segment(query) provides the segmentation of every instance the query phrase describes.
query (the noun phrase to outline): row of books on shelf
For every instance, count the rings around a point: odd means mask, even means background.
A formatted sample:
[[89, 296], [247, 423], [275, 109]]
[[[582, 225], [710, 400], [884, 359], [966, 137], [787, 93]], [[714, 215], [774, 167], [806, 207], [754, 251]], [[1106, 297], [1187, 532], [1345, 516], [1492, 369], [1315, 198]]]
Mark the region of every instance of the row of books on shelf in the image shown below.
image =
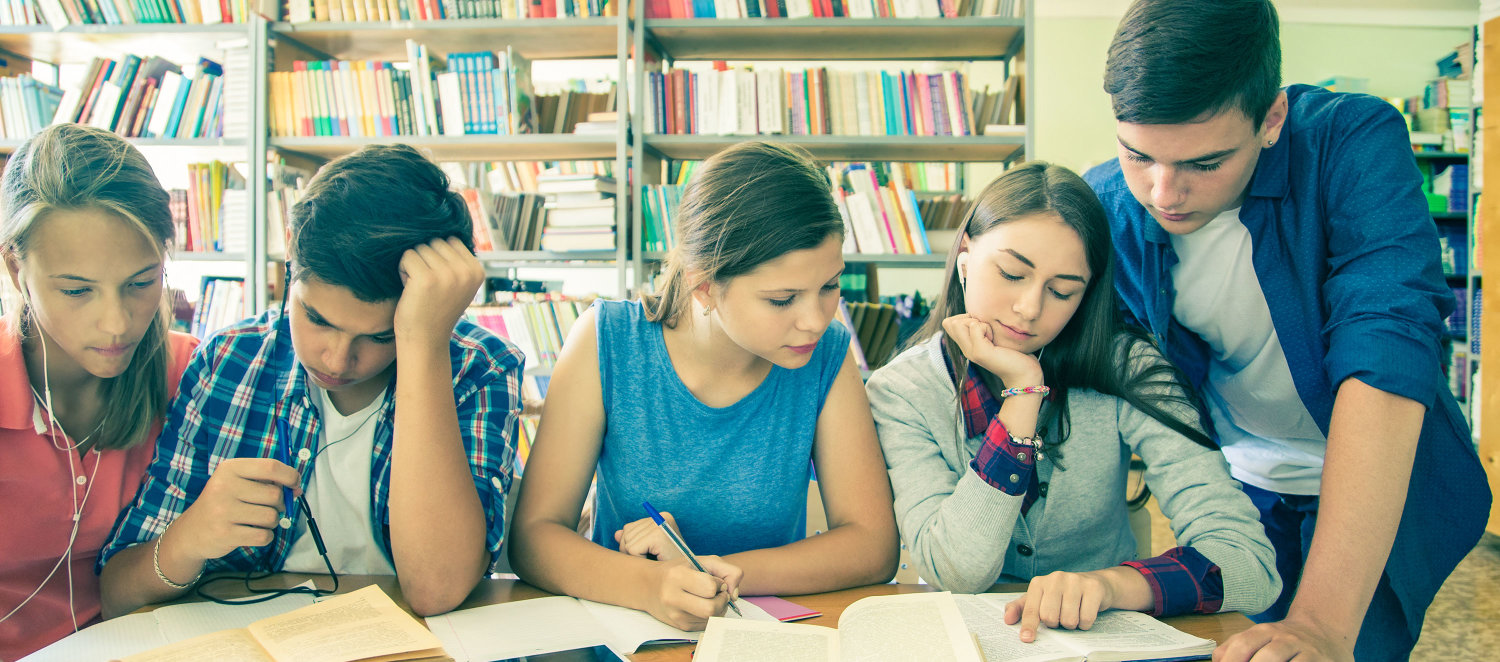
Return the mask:
[[550, 370], [555, 364], [562, 346], [578, 317], [590, 305], [589, 301], [574, 299], [556, 294], [508, 293], [494, 293], [486, 304], [469, 308], [465, 315], [470, 321], [508, 339], [518, 347], [526, 357], [527, 372]]
[[199, 298], [194, 308], [190, 329], [191, 334], [202, 339], [227, 326], [248, 317], [245, 311], [245, 289], [243, 279], [227, 277], [204, 277]]
[[[850, 254], [928, 254], [932, 252], [927, 236], [928, 228], [956, 229], [967, 210], [967, 203], [957, 192], [920, 199], [911, 174], [927, 172], [920, 164], [870, 163], [837, 163], [825, 167], [831, 191], [845, 223], [844, 252]], [[643, 192], [643, 247], [645, 251], [662, 252], [671, 250], [677, 244], [676, 213], [684, 187], [681, 183], [647, 186]], [[940, 225], [930, 227], [923, 219], [938, 218]]]
[[755, 135], [760, 134], [895, 136], [961, 136], [984, 135], [988, 126], [1012, 127], [1007, 133], [1023, 133], [1024, 113], [1019, 102], [1020, 76], [1013, 76], [999, 91], [972, 92], [963, 73], [956, 71], [925, 73], [913, 71], [841, 71], [822, 67], [800, 70], [771, 67], [755, 69], [743, 66], [700, 72], [682, 69], [648, 73], [648, 101], [644, 124], [649, 132], [663, 134]]
[[188, 188], [171, 190], [169, 204], [176, 230], [175, 249], [182, 252], [237, 252], [246, 250], [247, 240], [248, 215], [246, 179], [233, 165], [218, 161], [189, 165]]
[[920, 293], [883, 298], [881, 302], [869, 302], [841, 300], [837, 319], [851, 330], [850, 351], [861, 370], [867, 371], [877, 369], [886, 363], [898, 352], [899, 348], [925, 320], [929, 311], [927, 304]]
[[288, 0], [284, 19], [291, 23], [322, 22], [357, 22], [418, 21], [454, 19], [496, 18], [505, 20], [615, 16], [618, 12], [617, 0]]
[[56, 30], [73, 25], [193, 24], [243, 23], [263, 7], [247, 0], [8, 0], [3, 4], [5, 12], [0, 12], [0, 25], [31, 25], [45, 22]]
[[1450, 388], [1456, 399], [1467, 400], [1470, 383], [1465, 377], [1470, 374], [1469, 368], [1478, 369], [1478, 358], [1481, 354], [1480, 322], [1483, 303], [1482, 288], [1475, 288], [1472, 303], [1467, 300], [1467, 289], [1455, 287], [1453, 291], [1458, 303], [1454, 312], [1446, 321], [1447, 332], [1453, 340], [1448, 346], [1449, 358], [1448, 375]]
[[615, 84], [571, 81], [557, 94], [537, 95], [531, 82], [530, 61], [513, 51], [452, 53], [440, 59], [430, 56], [425, 45], [408, 40], [406, 63], [377, 60], [341, 61], [295, 61], [291, 71], [270, 73], [271, 135], [281, 137], [344, 136], [382, 136], [559, 133], [589, 130], [613, 132], [614, 118], [590, 124], [591, 115], [615, 109]]
[[[79, 84], [62, 92], [49, 86], [32, 86], [43, 99], [35, 105], [55, 108], [48, 123], [78, 122], [113, 131], [127, 137], [160, 138], [197, 138], [242, 137], [247, 134], [248, 81], [241, 71], [237, 77], [226, 76], [224, 65], [204, 57], [186, 68], [159, 57], [128, 55], [120, 59], [93, 58]], [[232, 127], [224, 111], [229, 106], [242, 108]], [[237, 63], [243, 55], [225, 60]]]
[[1023, 16], [1025, 2], [1021, 0], [646, 0], [646, 17], [659, 19], [708, 18], [730, 19], [753, 18], [915, 18], [1000, 17], [1017, 18]]

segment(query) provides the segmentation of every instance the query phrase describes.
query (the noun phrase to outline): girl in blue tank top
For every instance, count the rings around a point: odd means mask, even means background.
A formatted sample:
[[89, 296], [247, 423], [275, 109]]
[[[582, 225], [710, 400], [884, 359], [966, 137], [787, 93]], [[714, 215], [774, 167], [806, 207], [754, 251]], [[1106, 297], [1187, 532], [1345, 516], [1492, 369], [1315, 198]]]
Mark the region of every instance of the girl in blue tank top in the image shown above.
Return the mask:
[[[862, 382], [848, 351], [849, 331], [831, 323], [838, 305], [843, 223], [824, 174], [805, 154], [785, 147], [749, 141], [706, 160], [685, 189], [678, 215], [678, 245], [665, 261], [662, 290], [639, 301], [599, 303], [579, 318], [554, 369], [540, 428], [515, 513], [511, 542], [511, 564], [524, 580], [548, 591], [644, 610], [676, 628], [698, 630], [736, 594], [814, 594], [891, 579], [898, 552], [890, 489]], [[804, 516], [810, 469], [816, 469], [830, 530], [807, 538]], [[645, 500], [666, 514], [707, 571], [697, 573], [642, 509]], [[581, 507], [597, 471], [597, 511], [592, 542], [577, 533]]]

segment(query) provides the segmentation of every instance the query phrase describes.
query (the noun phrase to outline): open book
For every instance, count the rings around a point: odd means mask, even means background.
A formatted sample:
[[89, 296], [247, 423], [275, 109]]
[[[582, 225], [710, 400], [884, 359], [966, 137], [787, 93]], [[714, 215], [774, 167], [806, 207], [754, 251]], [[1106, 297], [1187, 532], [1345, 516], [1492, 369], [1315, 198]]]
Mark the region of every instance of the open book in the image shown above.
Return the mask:
[[[426, 619], [427, 625], [457, 662], [485, 662], [604, 645], [619, 653], [632, 654], [645, 642], [697, 641], [702, 633], [679, 630], [660, 621], [643, 611], [564, 596], [556, 596], [523, 600], [456, 611]], [[748, 620], [776, 623], [776, 618], [742, 598], [734, 602]]]
[[955, 596], [967, 627], [977, 637], [987, 662], [1115, 662], [1157, 660], [1207, 659], [1217, 645], [1214, 641], [1188, 635], [1146, 614], [1127, 611], [1108, 611], [1100, 614], [1089, 630], [1039, 629], [1035, 641], [1029, 644], [1019, 641], [1019, 627], [1004, 624], [1004, 606], [1024, 593]]
[[448, 659], [440, 642], [410, 615], [403, 611], [377, 586], [368, 587], [282, 614], [257, 621], [244, 628], [226, 630], [197, 637], [124, 658], [119, 662], [185, 662], [205, 660], [220, 662], [384, 662]]
[[822, 662], [846, 660], [879, 661], [979, 662], [983, 660], [972, 637], [966, 629], [958, 606], [952, 594], [944, 592], [869, 597], [853, 602], [840, 616], [837, 629], [805, 624], [771, 623], [717, 618], [711, 619], [694, 655], [694, 662], [748, 662], [756, 660], [776, 660], [784, 662]]

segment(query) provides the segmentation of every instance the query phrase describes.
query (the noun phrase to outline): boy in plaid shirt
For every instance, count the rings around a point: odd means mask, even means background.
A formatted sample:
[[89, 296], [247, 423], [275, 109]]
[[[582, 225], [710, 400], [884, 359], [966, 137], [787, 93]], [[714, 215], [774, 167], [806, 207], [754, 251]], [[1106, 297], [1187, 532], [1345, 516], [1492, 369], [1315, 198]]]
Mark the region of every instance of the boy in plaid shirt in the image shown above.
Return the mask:
[[485, 276], [472, 251], [472, 226], [465, 206], [438, 167], [409, 146], [371, 146], [329, 163], [314, 178], [291, 213], [287, 297], [282, 307], [225, 329], [202, 345], [187, 368], [145, 481], [98, 556], [105, 616], [179, 596], [207, 571], [321, 571], [326, 566], [307, 531], [303, 508], [287, 509], [287, 490], [304, 497], [318, 518], [331, 567], [340, 574], [395, 574], [412, 609], [422, 615], [449, 611], [469, 593], [497, 556], [504, 532], [504, 501], [511, 481], [520, 398], [518, 381], [524, 358], [511, 344], [460, 318]]

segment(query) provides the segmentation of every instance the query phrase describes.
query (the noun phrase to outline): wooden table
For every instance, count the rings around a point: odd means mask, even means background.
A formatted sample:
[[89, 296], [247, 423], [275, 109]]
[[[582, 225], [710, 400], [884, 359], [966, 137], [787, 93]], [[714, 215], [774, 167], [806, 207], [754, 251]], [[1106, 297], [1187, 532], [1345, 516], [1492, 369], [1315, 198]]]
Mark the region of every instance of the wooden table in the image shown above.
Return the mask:
[[[934, 590], [926, 584], [878, 584], [828, 593], [800, 596], [785, 596], [791, 602], [822, 612], [822, 616], [798, 622], [836, 628], [839, 616], [848, 605], [861, 598], [880, 595], [928, 592]], [[1163, 621], [1188, 634], [1221, 642], [1254, 625], [1246, 616], [1236, 612], [1207, 615], [1190, 615], [1167, 618]], [[457, 609], [464, 609], [554, 595], [517, 580], [494, 579], [481, 582]], [[643, 647], [629, 658], [635, 662], [690, 662], [694, 644], [679, 643]], [[380, 586], [398, 605], [409, 611], [396, 580], [391, 576], [341, 576], [339, 593], [346, 593], [372, 584]], [[328, 576], [285, 573], [257, 582], [256, 587], [289, 587], [311, 579], [321, 587], [331, 586]], [[216, 597], [238, 597], [244, 595], [241, 583], [225, 581], [217, 583], [211, 590]], [[992, 587], [991, 592], [1023, 592], [1025, 584], [1000, 584]], [[178, 601], [190, 602], [198, 600], [191, 593]]]

